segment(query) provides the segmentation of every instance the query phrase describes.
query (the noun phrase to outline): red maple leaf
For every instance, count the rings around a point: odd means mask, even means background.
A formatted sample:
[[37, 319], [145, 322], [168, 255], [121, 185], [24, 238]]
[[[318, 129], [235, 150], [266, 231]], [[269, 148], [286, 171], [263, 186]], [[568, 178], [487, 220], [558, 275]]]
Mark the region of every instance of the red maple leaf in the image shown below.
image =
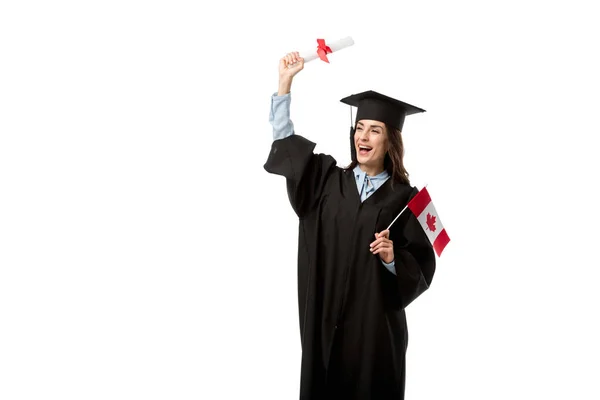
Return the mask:
[[436, 216], [433, 216], [429, 213], [428, 212], [426, 222], [429, 229], [433, 232], [435, 232], [436, 228], [435, 226], [436, 220]]

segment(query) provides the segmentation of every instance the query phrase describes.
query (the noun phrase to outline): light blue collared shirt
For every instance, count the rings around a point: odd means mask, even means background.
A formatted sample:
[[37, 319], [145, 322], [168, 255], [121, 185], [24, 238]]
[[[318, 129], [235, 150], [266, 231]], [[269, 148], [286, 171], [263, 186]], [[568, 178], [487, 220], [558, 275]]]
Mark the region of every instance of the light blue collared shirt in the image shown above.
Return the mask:
[[385, 170], [379, 174], [375, 176], [371, 177], [366, 174], [366, 172], [362, 171], [358, 165], [353, 170], [357, 185], [358, 190], [362, 201], [366, 200], [369, 197], [384, 183], [389, 179], [389, 173]]
[[[291, 93], [279, 96], [275, 92], [271, 97], [271, 104], [269, 116], [269, 121], [273, 128], [273, 140], [283, 139], [294, 134], [294, 126], [290, 116]], [[357, 187], [362, 202], [369, 197], [384, 183], [389, 179], [389, 174], [385, 170], [376, 176], [370, 177], [357, 165], [353, 170]], [[384, 266], [391, 272], [396, 274], [394, 261], [388, 264], [381, 260]]]

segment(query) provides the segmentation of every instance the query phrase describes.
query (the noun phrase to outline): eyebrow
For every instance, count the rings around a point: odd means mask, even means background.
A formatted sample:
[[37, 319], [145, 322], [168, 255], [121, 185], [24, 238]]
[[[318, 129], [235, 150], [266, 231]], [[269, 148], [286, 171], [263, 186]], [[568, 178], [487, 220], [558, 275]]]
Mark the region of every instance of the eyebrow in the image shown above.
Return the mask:
[[[383, 127], [379, 125], [372, 125], [372, 128], [379, 128], [383, 129]], [[358, 122], [357, 126], [358, 125], [363, 126], [364, 128], [364, 124], [362, 122]]]

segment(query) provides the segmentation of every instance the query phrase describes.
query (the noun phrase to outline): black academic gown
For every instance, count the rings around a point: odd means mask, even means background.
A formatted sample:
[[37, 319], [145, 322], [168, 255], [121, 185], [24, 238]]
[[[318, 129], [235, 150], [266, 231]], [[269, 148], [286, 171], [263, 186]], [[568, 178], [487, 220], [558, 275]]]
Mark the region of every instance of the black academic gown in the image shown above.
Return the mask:
[[431, 245], [414, 215], [407, 209], [390, 229], [390, 238], [394, 244], [396, 274], [391, 273], [369, 249], [369, 244], [375, 240], [375, 233], [384, 230], [417, 192], [416, 188], [396, 182], [392, 188], [392, 177], [361, 204], [353, 171], [341, 169], [330, 155], [312, 153], [316, 144], [299, 135], [294, 135], [273, 142], [265, 167], [267, 172], [285, 176], [290, 203], [299, 218], [298, 257], [298, 296], [302, 352], [300, 400], [340, 399], [382, 399], [404, 399], [405, 358], [408, 342], [405, 308], [430, 286], [435, 270], [435, 256]]

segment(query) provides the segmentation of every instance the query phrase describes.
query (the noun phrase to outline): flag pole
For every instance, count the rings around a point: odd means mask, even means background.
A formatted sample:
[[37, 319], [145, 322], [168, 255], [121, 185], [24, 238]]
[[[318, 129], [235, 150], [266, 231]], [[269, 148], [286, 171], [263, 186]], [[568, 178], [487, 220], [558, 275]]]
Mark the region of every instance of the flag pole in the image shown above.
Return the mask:
[[407, 204], [404, 208], [396, 217], [390, 224], [387, 228], [386, 230], [389, 230], [393, 224], [400, 216], [406, 209], [408, 206]]
[[[390, 224], [387, 228], [386, 230], [389, 230], [393, 224], [400, 216], [406, 209], [408, 207], [408, 203], [402, 210]], [[423, 189], [427, 187], [427, 184], [424, 185]]]

